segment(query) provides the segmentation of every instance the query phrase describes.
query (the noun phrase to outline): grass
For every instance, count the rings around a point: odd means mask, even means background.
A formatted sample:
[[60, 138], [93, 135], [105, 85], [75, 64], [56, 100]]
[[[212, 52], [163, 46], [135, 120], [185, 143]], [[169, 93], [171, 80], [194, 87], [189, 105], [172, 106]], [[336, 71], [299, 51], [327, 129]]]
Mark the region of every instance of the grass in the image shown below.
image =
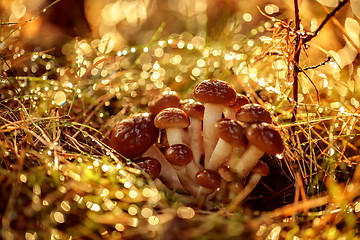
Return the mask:
[[[33, 20], [2, 26], [1, 54], [0, 145], [0, 204], [1, 238], [6, 239], [166, 239], [178, 239], [178, 235], [185, 239], [239, 239], [239, 236], [256, 239], [357, 239], [360, 206], [358, 201], [360, 170], [357, 166], [359, 158], [359, 89], [349, 84], [348, 77], [357, 80], [356, 72], [347, 67], [340, 69], [335, 60], [314, 56], [319, 61], [306, 71], [299, 71], [299, 99], [294, 101], [291, 75], [295, 64], [291, 56], [295, 55], [293, 25], [285, 21], [266, 21], [249, 30], [252, 34], [238, 36], [230, 30], [222, 41], [188, 33], [167, 36], [164, 32], [165, 25], [161, 25], [146, 44], [125, 47], [117, 51], [110, 49], [111, 39], [75, 38], [64, 46], [66, 60], [52, 54], [52, 49], [36, 51], [25, 51], [17, 32], [20, 26], [36, 24]], [[263, 179], [248, 199], [232, 213], [225, 212], [226, 205], [215, 201], [211, 212], [189, 206], [188, 197], [158, 186], [141, 175], [141, 171], [131, 165], [131, 160], [125, 161], [107, 145], [109, 133], [116, 122], [133, 113], [147, 111], [147, 103], [161, 91], [170, 89], [178, 92], [183, 99], [192, 98], [192, 89], [196, 83], [207, 78], [219, 78], [229, 82], [255, 102], [263, 104], [271, 110], [284, 138], [286, 148], [282, 156], [262, 158], [271, 167], [270, 175]], [[237, 26], [244, 24], [244, 20], [235, 14], [226, 24]], [[273, 27], [273, 36], [264, 30]], [[297, 110], [295, 122], [293, 113], [294, 105]], [[359, 68], [354, 61], [352, 68]]]

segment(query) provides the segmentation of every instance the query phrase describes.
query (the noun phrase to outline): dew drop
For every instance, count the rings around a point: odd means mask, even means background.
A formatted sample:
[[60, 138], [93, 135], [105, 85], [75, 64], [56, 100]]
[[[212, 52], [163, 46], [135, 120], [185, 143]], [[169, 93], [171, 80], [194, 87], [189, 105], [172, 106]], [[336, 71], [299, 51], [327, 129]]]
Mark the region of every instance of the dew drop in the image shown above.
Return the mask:
[[66, 101], [66, 94], [62, 91], [58, 91], [60, 92], [56, 92], [56, 94], [54, 96], [54, 100], [55, 104], [59, 106], [63, 105]]

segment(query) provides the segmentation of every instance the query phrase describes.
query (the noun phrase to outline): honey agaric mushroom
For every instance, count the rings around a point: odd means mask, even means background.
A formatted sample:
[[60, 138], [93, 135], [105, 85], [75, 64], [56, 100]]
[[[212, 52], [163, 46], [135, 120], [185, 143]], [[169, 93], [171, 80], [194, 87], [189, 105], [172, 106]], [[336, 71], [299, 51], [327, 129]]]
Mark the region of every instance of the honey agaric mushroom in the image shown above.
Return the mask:
[[249, 99], [244, 95], [238, 93], [236, 99], [235, 103], [228, 106], [227, 106], [226, 110], [224, 114], [225, 118], [236, 120], [236, 114], [237, 112], [242, 106], [250, 103]]
[[220, 80], [212, 79], [208, 79], [210, 80], [205, 80], [196, 85], [194, 89], [194, 98], [203, 103], [205, 108], [203, 122], [203, 134], [205, 157], [205, 168], [207, 165], [208, 161], [215, 146], [217, 141], [217, 135], [216, 137], [214, 126], [217, 121], [222, 118], [223, 109], [227, 106], [235, 103], [236, 99], [236, 92], [234, 88], [228, 83]]
[[236, 114], [236, 118], [238, 121], [243, 122], [246, 124], [248, 124], [256, 122], [261, 122], [272, 123], [272, 120], [270, 112], [261, 105], [257, 104], [245, 104], [238, 110]]
[[136, 165], [140, 167], [144, 172], [148, 174], [151, 179], [154, 180], [160, 175], [161, 169], [161, 165], [159, 161], [153, 158], [149, 157], [142, 157], [135, 160]]
[[149, 112], [154, 116], [155, 116], [162, 110], [168, 108], [179, 108], [180, 104], [180, 98], [178, 94], [174, 91], [164, 91], [163, 93], [150, 102], [149, 102], [148, 106], [149, 108]]
[[195, 178], [197, 182], [200, 186], [200, 188], [197, 195], [197, 204], [200, 209], [203, 205], [206, 199], [207, 195], [216, 190], [220, 186], [221, 182], [221, 178], [219, 174], [215, 171], [214, 171], [207, 169], [202, 169], [196, 174], [196, 178]]
[[247, 182], [245, 186], [237, 195], [230, 204], [228, 208], [229, 213], [230, 212], [234, 211], [237, 206], [252, 192], [259, 182], [262, 177], [264, 176], [268, 176], [269, 172], [270, 171], [268, 166], [263, 162], [262, 161], [258, 161], [256, 165], [252, 170], [251, 174], [248, 178]]
[[149, 113], [141, 113], [132, 115], [118, 122], [110, 134], [110, 138], [109, 145], [115, 150], [123, 156], [131, 159], [142, 155], [149, 147], [155, 143], [158, 137], [159, 131], [155, 126], [152, 118]]
[[246, 137], [249, 143], [247, 148], [244, 153], [238, 161], [235, 167], [235, 172], [237, 172], [240, 178], [245, 179], [251, 171], [256, 165], [260, 158], [266, 153], [270, 155], [274, 155], [282, 153], [284, 146], [283, 141], [280, 134], [273, 125], [266, 123], [254, 123], [246, 127], [245, 131]]
[[202, 121], [204, 113], [204, 106], [197, 102], [193, 101], [185, 104], [182, 108], [187, 114], [190, 120], [190, 124], [188, 128], [190, 137], [190, 145], [189, 145], [192, 150], [194, 159], [194, 161], [199, 168], [201, 166], [200, 162], [201, 156], [203, 152], [202, 126]]
[[183, 144], [182, 135], [182, 130], [190, 125], [190, 121], [186, 113], [182, 110], [178, 108], [166, 108], [158, 113], [155, 118], [154, 121], [155, 126], [160, 129], [164, 129], [166, 130], [167, 138], [169, 146], [177, 144]]
[[221, 178], [219, 174], [215, 171], [214, 171], [207, 169], [201, 169], [196, 176], [196, 179], [199, 185], [207, 189], [213, 190], [217, 189], [220, 185], [221, 181]]
[[161, 170], [159, 178], [166, 184], [166, 186], [172, 189], [180, 190], [184, 190], [184, 189], [178, 178], [176, 171], [173, 167], [166, 159], [164, 155], [156, 145], [157, 144], [153, 144], [146, 152], [142, 154], [142, 157], [151, 157], [156, 159], [160, 162], [161, 166]]
[[237, 147], [241, 148], [245, 148], [246, 144], [246, 141], [243, 127], [236, 121], [229, 119], [221, 119], [216, 122], [215, 126], [216, 134], [218, 135], [219, 139], [211, 156], [208, 163], [207, 169], [213, 170], [217, 170], [219, 167], [225, 163], [232, 153], [233, 149]]
[[184, 188], [186, 190], [195, 197], [198, 191], [198, 186], [194, 185], [194, 184], [188, 176], [186, 171], [186, 167], [193, 159], [193, 157], [191, 149], [187, 146], [183, 144], [176, 144], [168, 147], [164, 153], [165, 157], [174, 168], [176, 170], [178, 177]]

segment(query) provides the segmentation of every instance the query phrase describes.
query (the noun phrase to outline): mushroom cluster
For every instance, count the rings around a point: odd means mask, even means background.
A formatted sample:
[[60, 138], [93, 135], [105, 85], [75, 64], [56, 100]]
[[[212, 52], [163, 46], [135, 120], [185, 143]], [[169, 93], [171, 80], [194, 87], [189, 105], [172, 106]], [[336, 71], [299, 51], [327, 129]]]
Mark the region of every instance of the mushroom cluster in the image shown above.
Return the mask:
[[280, 154], [284, 148], [283, 141], [279, 132], [273, 124], [270, 112], [260, 105], [253, 103], [244, 95], [237, 93], [233, 87], [227, 82], [215, 79], [209, 79], [201, 82], [196, 85], [193, 93], [194, 99], [181, 100], [177, 93], [172, 91], [164, 92], [148, 104], [149, 113], [134, 114], [117, 123], [110, 135], [110, 146], [124, 157], [130, 159], [150, 177], [172, 189], [194, 196], [200, 207], [204, 204], [206, 200], [216, 197], [222, 199], [244, 199], [255, 187], [263, 176], [269, 175], [269, 168], [260, 159], [265, 153], [271, 155]]

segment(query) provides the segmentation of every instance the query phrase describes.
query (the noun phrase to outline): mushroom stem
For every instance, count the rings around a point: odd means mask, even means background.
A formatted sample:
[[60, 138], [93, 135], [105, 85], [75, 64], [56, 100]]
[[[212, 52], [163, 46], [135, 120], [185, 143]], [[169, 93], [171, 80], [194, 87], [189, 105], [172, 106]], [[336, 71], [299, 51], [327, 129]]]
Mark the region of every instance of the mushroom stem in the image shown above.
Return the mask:
[[262, 176], [262, 175], [257, 173], [253, 173], [249, 178], [247, 183], [245, 187], [239, 192], [229, 205], [227, 209], [228, 209], [228, 212], [233, 212], [236, 208], [236, 207], [240, 205], [243, 200], [250, 194], [257, 185], [260, 180]]
[[185, 190], [194, 196], [196, 196], [196, 195], [198, 191], [198, 185], [193, 182], [189, 177], [187, 173], [187, 169], [186, 167], [189, 163], [193, 162], [193, 159], [191, 150], [188, 146], [181, 144], [175, 144], [177, 145], [172, 145], [167, 148], [164, 154], [165, 158], [173, 167], [176, 171], [176, 173], [179, 179]]
[[213, 190], [200, 186], [198, 192], [196, 196], [197, 207], [200, 209], [203, 207], [209, 194], [213, 192]]
[[184, 188], [187, 192], [194, 196], [197, 196], [197, 194], [199, 191], [199, 186], [194, 184], [194, 183], [188, 176], [187, 172], [186, 167], [184, 167], [179, 169], [175, 168], [177, 175], [180, 181], [180, 182]]
[[256, 165], [259, 160], [264, 154], [264, 152], [260, 149], [254, 145], [250, 144], [243, 154], [237, 162], [236, 165], [232, 163], [230, 164], [236, 167], [234, 167], [235, 173], [236, 171], [241, 179], [246, 179], [249, 174]]
[[229, 119], [220, 119], [215, 125], [216, 133], [219, 139], [211, 156], [208, 163], [207, 169], [216, 170], [227, 161], [236, 147], [241, 147], [245, 146], [246, 142], [245, 137], [243, 132], [243, 128], [237, 121]]
[[161, 166], [161, 170], [159, 178], [160, 178], [166, 182], [167, 186], [171, 188], [179, 190], [183, 190], [184, 189], [179, 179], [175, 170], [169, 162], [168, 162], [163, 154], [158, 147], [154, 144], [141, 156], [144, 157], [150, 157], [154, 158], [160, 162]]
[[215, 147], [218, 138], [215, 132], [215, 124], [218, 120], [222, 118], [222, 115], [223, 107], [220, 105], [208, 103], [203, 104], [205, 108], [204, 112], [203, 125], [203, 140], [204, 144], [205, 160], [205, 168], [207, 168], [208, 162]]
[[274, 156], [274, 155], [282, 153], [284, 149], [284, 145], [280, 134], [273, 125], [266, 123], [253, 123], [246, 127], [246, 137], [249, 144], [243, 155], [239, 160], [239, 161], [236, 165], [234, 170], [239, 174], [242, 179], [246, 179], [247, 176], [250, 172], [256, 165], [258, 161], [264, 153]]
[[205, 153], [205, 169], [207, 166], [209, 158], [210, 159], [212, 152], [215, 147], [217, 140], [217, 136], [215, 133], [215, 124], [218, 120], [222, 118], [223, 108], [227, 106], [232, 105], [236, 102], [236, 92], [234, 88], [228, 83], [217, 79], [209, 79], [201, 82], [196, 85], [193, 92], [194, 94], [194, 98], [204, 104], [203, 129], [203, 133]]
[[169, 146], [171, 146], [177, 144], [183, 144], [182, 135], [183, 137], [183, 129], [177, 128], [166, 128], [166, 132]]
[[227, 109], [224, 113], [224, 117], [228, 119], [236, 120], [236, 110], [232, 109], [228, 108], [230, 109]]
[[231, 169], [234, 169], [237, 163], [241, 157], [244, 153], [246, 149], [246, 146], [237, 146], [239, 147], [234, 147], [232, 152], [229, 158], [229, 160], [227, 164]]
[[204, 146], [203, 147], [202, 130], [202, 124], [201, 120], [194, 118], [190, 117], [190, 124], [188, 128], [190, 137], [190, 144], [193, 154], [194, 161], [198, 167], [201, 167], [200, 161]]
[[191, 161], [186, 167], [186, 169], [188, 176], [191, 180], [192, 182], [197, 184], [196, 180], [195, 179], [196, 174], [200, 171], [200, 169], [196, 164], [194, 161]]
[[225, 163], [227, 159], [231, 154], [233, 147], [232, 145], [220, 138], [217, 143], [211, 156], [208, 162], [207, 169], [213, 170], [216, 171], [221, 165]]
[[216, 189], [220, 186], [221, 182], [221, 178], [219, 174], [215, 171], [204, 169], [203, 169], [198, 172], [196, 176], [196, 180], [200, 187], [197, 195], [197, 199], [198, 207], [201, 208], [205, 202], [208, 195], [212, 192], [216, 191]]
[[169, 146], [175, 145], [178, 144], [183, 144], [182, 136], [183, 134], [183, 129], [189, 126], [190, 122], [188, 117], [186, 113], [182, 110], [177, 108], [166, 108], [158, 113], [155, 118], [154, 120], [154, 124], [157, 128], [166, 130], [167, 137]]

